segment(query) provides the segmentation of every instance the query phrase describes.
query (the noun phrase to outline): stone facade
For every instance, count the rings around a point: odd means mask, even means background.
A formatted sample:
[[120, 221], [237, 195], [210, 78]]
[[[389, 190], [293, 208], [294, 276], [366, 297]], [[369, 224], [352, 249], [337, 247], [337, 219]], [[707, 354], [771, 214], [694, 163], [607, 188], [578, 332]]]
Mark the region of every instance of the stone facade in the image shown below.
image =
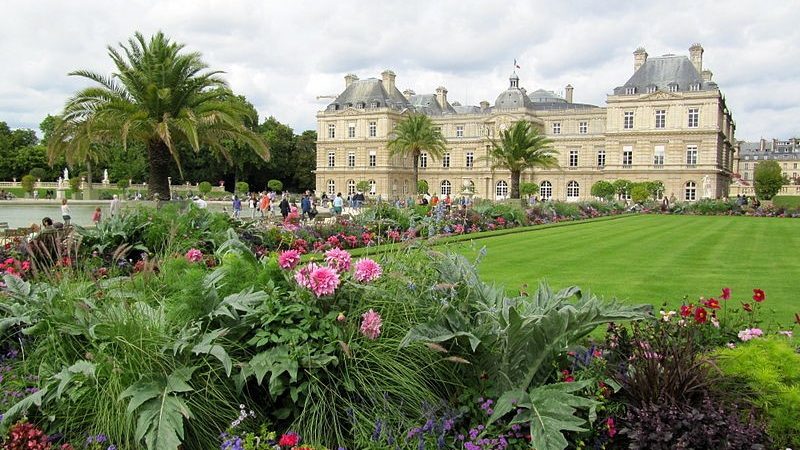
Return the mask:
[[624, 85], [614, 88], [604, 107], [573, 102], [574, 90], [568, 84], [563, 97], [542, 89], [529, 93], [519, 85], [519, 76], [511, 74], [508, 89], [500, 93], [493, 106], [484, 101], [473, 107], [448, 102], [446, 88], [438, 87], [434, 94], [418, 95], [409, 89], [401, 93], [395, 85], [395, 74], [387, 69], [380, 78], [361, 79], [349, 73], [345, 78], [345, 90], [324, 110], [317, 114], [318, 127], [316, 185], [318, 192], [351, 194], [359, 181], [370, 181], [372, 193], [388, 199], [414, 194], [412, 158], [390, 157], [386, 148], [394, 125], [407, 114], [417, 112], [429, 115], [446, 139], [448, 153], [438, 161], [426, 155], [421, 158], [419, 179], [428, 182], [430, 193], [458, 195], [471, 189], [477, 198], [505, 198], [510, 190], [510, 172], [503, 170], [492, 170], [486, 154], [498, 133], [520, 119], [530, 121], [553, 140], [561, 164], [558, 169], [537, 169], [523, 172], [521, 182], [532, 181], [540, 185], [541, 197], [565, 200], [589, 199], [591, 186], [599, 180], [663, 181], [667, 195], [683, 200], [727, 196], [734, 165], [734, 123], [723, 96], [708, 70], [702, 68], [702, 47], [695, 43], [690, 49], [690, 57], [669, 55], [649, 59], [643, 48], [634, 52], [634, 74]]

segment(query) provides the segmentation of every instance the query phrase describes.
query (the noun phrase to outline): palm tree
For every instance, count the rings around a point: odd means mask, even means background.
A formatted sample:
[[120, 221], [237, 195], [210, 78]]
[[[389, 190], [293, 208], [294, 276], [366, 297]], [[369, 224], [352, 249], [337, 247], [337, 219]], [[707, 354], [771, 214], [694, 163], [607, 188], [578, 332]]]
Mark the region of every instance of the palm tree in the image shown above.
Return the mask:
[[59, 156], [64, 155], [68, 164], [71, 168], [78, 164], [86, 163], [88, 176], [87, 192], [91, 193], [92, 185], [92, 170], [93, 164], [97, 164], [104, 156], [104, 148], [102, 144], [107, 137], [107, 133], [100, 130], [93, 132], [91, 118], [80, 122], [64, 120], [60, 117], [54, 117], [54, 126], [47, 142], [47, 148], [49, 163], [51, 167]]
[[413, 159], [413, 175], [414, 189], [418, 190], [418, 171], [419, 157], [423, 151], [427, 152], [435, 159], [441, 158], [446, 149], [446, 144], [439, 129], [434, 127], [430, 118], [423, 114], [411, 114], [395, 126], [394, 131], [395, 136], [387, 145], [391, 156], [400, 155], [404, 157], [410, 155]]
[[69, 130], [84, 130], [87, 139], [63, 140], [52, 147], [52, 152], [67, 151], [73, 146], [85, 146], [85, 142], [112, 138], [120, 139], [125, 147], [130, 140], [144, 143], [147, 149], [149, 165], [149, 193], [164, 199], [169, 198], [169, 174], [173, 159], [182, 175], [179, 149], [187, 144], [197, 153], [201, 148], [208, 148], [230, 161], [229, 144], [234, 141], [246, 144], [264, 159], [268, 157], [267, 147], [262, 137], [244, 126], [245, 121], [252, 112], [243, 101], [232, 93], [218, 71], [208, 71], [199, 54], [183, 52], [183, 45], [172, 42], [159, 31], [148, 42], [138, 31], [127, 45], [120, 44], [121, 52], [109, 45], [108, 52], [118, 71], [109, 77], [85, 70], [76, 71], [69, 74], [85, 77], [100, 85], [80, 90], [68, 101], [63, 112], [61, 125], [66, 131], [61, 136], [70, 136]]
[[553, 141], [540, 134], [536, 128], [528, 121], [518, 121], [512, 125], [510, 129], [501, 131], [499, 142], [494, 140], [488, 156], [492, 164], [493, 169], [500, 168], [509, 170], [511, 174], [511, 198], [520, 199], [520, 176], [523, 171], [530, 168], [554, 168], [559, 166], [556, 156], [558, 152], [550, 146]]

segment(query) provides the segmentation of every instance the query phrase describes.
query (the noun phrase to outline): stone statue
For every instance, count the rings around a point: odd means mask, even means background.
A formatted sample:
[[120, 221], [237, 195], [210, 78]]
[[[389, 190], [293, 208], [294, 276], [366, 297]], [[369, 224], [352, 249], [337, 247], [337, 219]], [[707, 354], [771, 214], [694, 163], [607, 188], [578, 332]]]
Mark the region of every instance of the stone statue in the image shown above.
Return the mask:
[[704, 193], [703, 198], [711, 198], [712, 196], [712, 189], [710, 177], [706, 175], [702, 178]]
[[60, 177], [58, 179], [58, 185], [57, 185], [60, 190], [63, 186], [63, 179], [64, 178]]
[[63, 177], [64, 181], [68, 181], [69, 179], [69, 171], [67, 167], [65, 167], [63, 171]]
[[108, 170], [106, 169], [105, 168], [103, 174], [103, 178], [102, 182], [105, 184], [108, 184], [109, 182], [108, 174]]

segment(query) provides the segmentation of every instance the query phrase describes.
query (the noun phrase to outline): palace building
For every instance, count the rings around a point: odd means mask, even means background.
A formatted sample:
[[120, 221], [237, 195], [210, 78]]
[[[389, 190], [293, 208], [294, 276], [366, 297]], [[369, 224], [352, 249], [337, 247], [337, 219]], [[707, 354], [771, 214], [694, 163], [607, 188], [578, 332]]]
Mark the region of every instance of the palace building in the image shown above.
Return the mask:
[[442, 158], [435, 159], [423, 153], [419, 161], [419, 179], [427, 182], [431, 194], [458, 196], [465, 192], [473, 192], [476, 197], [496, 199], [508, 197], [510, 187], [510, 171], [492, 169], [487, 157], [488, 150], [500, 132], [519, 120], [530, 121], [550, 138], [559, 155], [559, 169], [531, 169], [522, 174], [521, 182], [534, 182], [540, 185], [540, 198], [564, 200], [591, 199], [591, 186], [598, 180], [662, 181], [666, 195], [687, 201], [727, 196], [734, 163], [735, 125], [722, 93], [703, 63], [703, 48], [695, 43], [689, 50], [689, 56], [666, 55], [650, 58], [642, 47], [635, 51], [632, 77], [609, 93], [605, 107], [573, 102], [574, 88], [567, 84], [563, 97], [542, 89], [527, 92], [515, 72], [510, 76], [508, 88], [499, 94], [492, 105], [487, 100], [471, 107], [449, 101], [447, 88], [439, 87], [431, 94], [418, 94], [408, 88], [402, 92], [397, 87], [395, 73], [387, 69], [377, 78], [360, 79], [354, 74], [345, 75], [345, 88], [327, 108], [317, 114], [318, 129], [316, 183], [317, 192], [329, 195], [355, 193], [358, 182], [369, 181], [370, 192], [387, 200], [414, 194], [412, 157], [390, 157], [386, 147], [395, 124], [411, 113], [425, 113], [439, 127], [447, 143], [447, 151]]

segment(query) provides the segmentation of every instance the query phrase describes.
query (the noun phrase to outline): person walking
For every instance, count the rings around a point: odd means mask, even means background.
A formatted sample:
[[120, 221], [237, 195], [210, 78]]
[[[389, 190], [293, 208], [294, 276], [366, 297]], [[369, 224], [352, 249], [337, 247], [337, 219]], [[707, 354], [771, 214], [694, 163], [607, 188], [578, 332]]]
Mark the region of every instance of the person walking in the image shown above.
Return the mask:
[[301, 204], [300, 202], [302, 217], [304, 219], [310, 219], [311, 207], [311, 201], [309, 196], [310, 192], [306, 190], [301, 199]]
[[120, 206], [120, 202], [118, 194], [114, 194], [112, 199], [110, 203], [110, 216], [113, 217], [117, 216], [119, 214]]
[[341, 193], [338, 193], [336, 197], [334, 198], [333, 203], [333, 208], [334, 214], [338, 216], [342, 214], [344, 204], [344, 200]]
[[289, 214], [291, 207], [288, 199], [286, 195], [284, 194], [280, 203], [279, 204], [279, 209], [284, 221], [286, 221], [287, 218]]
[[237, 219], [241, 218], [240, 217], [242, 205], [241, 199], [236, 195], [234, 195], [232, 205], [233, 213], [233, 217]]
[[67, 199], [65, 197], [61, 202], [61, 207], [62, 217], [65, 226], [69, 226], [70, 225], [71, 217], [71, 210], [67, 203]]
[[95, 211], [93, 212], [91, 220], [95, 225], [99, 223], [100, 222], [102, 218], [102, 214], [101, 209], [100, 207], [96, 207]]

